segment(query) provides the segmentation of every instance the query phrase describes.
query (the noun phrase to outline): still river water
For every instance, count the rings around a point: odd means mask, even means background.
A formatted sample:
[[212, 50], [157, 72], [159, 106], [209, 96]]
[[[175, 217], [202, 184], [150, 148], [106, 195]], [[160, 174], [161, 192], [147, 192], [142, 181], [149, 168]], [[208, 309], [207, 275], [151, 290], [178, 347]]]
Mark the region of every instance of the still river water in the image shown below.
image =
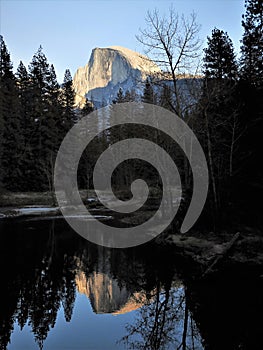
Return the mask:
[[32, 219], [1, 220], [0, 225], [0, 265], [1, 287], [0, 310], [0, 349], [17, 350], [43, 349], [48, 350], [65, 350], [158, 349], [198, 350], [205, 349], [263, 349], [263, 281], [255, 271], [235, 269], [205, 280], [194, 278], [197, 272], [188, 260], [173, 249], [159, 246], [152, 242], [139, 247], [119, 250], [100, 247], [86, 241], [75, 233], [62, 218], [51, 219], [46, 218]]

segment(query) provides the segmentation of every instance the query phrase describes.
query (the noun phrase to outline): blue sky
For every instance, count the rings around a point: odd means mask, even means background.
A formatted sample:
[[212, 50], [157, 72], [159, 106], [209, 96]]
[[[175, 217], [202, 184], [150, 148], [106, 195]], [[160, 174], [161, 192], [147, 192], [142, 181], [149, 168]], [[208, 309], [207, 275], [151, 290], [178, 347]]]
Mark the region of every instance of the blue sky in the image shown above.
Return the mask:
[[139, 27], [144, 28], [146, 11], [156, 8], [164, 14], [172, 3], [178, 13], [190, 14], [194, 10], [197, 14], [197, 20], [201, 25], [200, 37], [205, 47], [207, 35], [211, 34], [212, 29], [216, 27], [228, 32], [237, 50], [240, 45], [239, 41], [242, 37], [241, 16], [244, 11], [244, 0], [178, 0], [174, 1], [158, 0], [154, 1], [140, 0], [126, 0], [121, 1], [109, 0], [27, 0], [0, 0], [1, 9], [0, 16], [0, 31], [3, 36], [11, 55], [15, 71], [20, 60], [27, 66], [33, 55], [41, 44], [49, 62], [54, 64], [59, 80], [62, 81], [65, 69], [69, 68], [73, 76], [78, 67], [84, 65], [88, 60], [93, 47], [105, 47], [115, 45], [123, 46], [143, 53], [143, 48], [137, 41], [135, 36], [139, 31]]

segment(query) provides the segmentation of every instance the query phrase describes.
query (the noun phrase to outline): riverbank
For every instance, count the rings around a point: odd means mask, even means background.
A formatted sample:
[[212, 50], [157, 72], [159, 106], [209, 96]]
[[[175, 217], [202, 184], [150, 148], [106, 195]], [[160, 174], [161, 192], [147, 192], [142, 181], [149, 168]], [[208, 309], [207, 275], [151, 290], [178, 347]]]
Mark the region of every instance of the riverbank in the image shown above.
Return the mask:
[[[55, 194], [51, 192], [5, 192], [0, 194], [0, 207], [12, 207], [33, 206], [57, 206]], [[86, 190], [79, 191], [82, 200], [86, 200], [88, 197], [88, 191]]]
[[51, 206], [54, 204], [53, 195], [49, 192], [5, 192], [1, 194], [0, 195], [0, 209], [1, 211], [1, 207], [12, 207], [33, 206]]
[[184, 235], [176, 234], [169, 234], [164, 237], [160, 236], [155, 240], [159, 244], [169, 247], [174, 250], [176, 255], [184, 257], [187, 264], [191, 265], [194, 271], [198, 271], [195, 277], [199, 279], [209, 278], [219, 273], [223, 273], [233, 269], [247, 270], [248, 269], [257, 271], [260, 278], [263, 278], [263, 236], [262, 231], [249, 227], [242, 227], [238, 232], [229, 232], [223, 231], [218, 233], [210, 232], [208, 233], [196, 231], [191, 231]]
[[[199, 267], [203, 272], [204, 277], [218, 270], [231, 265], [242, 265], [259, 267], [263, 267], [263, 235], [261, 230], [250, 227], [241, 226], [219, 232], [218, 233], [192, 230], [185, 234], [174, 233], [171, 229], [165, 234], [158, 236], [154, 241], [158, 245], [170, 247], [177, 253], [190, 260]], [[54, 201], [54, 196], [49, 192], [11, 193], [5, 193], [0, 195], [0, 219], [13, 219], [23, 217], [42, 217], [52, 218], [61, 216], [60, 210]], [[91, 208], [95, 209], [98, 216], [104, 219], [111, 218], [109, 213], [101, 208], [96, 201], [94, 192], [80, 191], [80, 195], [83, 201]], [[141, 216], [133, 218], [133, 224], [136, 224], [135, 219], [141, 224]], [[127, 224], [130, 220], [123, 217], [121, 221]], [[148, 210], [147, 215], [151, 215], [151, 210]]]

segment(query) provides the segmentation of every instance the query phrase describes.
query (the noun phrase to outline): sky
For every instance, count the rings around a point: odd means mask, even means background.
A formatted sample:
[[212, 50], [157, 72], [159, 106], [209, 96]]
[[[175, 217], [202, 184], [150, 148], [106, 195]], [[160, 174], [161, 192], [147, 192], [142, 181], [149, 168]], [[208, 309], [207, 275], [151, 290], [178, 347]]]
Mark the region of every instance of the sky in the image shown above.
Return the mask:
[[139, 33], [139, 28], [146, 28], [145, 17], [148, 10], [158, 9], [161, 14], [166, 14], [171, 3], [179, 14], [189, 15], [193, 10], [197, 15], [197, 21], [201, 26], [199, 36], [205, 48], [207, 38], [214, 27], [227, 31], [233, 42], [238, 53], [242, 36], [241, 17], [244, 12], [244, 0], [177, 0], [173, 1], [159, 0], [152, 1], [144, 0], [53, 0], [0, 0], [0, 31], [10, 52], [15, 71], [20, 60], [27, 66], [41, 44], [49, 62], [54, 64], [60, 83], [63, 79], [65, 69], [70, 69], [72, 76], [76, 72], [77, 68], [87, 63], [92, 49], [96, 47], [106, 47], [114, 45], [123, 46], [139, 52], [144, 53], [144, 49], [134, 36]]

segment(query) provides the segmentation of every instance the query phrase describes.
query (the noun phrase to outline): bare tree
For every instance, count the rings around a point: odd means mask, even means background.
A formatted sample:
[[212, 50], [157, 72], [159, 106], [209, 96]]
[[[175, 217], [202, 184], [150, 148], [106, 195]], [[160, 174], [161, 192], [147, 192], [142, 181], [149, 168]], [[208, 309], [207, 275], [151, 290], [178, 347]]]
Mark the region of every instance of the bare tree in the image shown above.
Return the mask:
[[137, 40], [146, 48], [146, 53], [151, 55], [154, 61], [162, 68], [163, 72], [162, 78], [171, 79], [173, 84], [174, 91], [176, 98], [176, 105], [175, 110], [179, 116], [182, 116], [179, 98], [178, 83], [177, 85], [178, 76], [184, 74], [191, 72], [200, 52], [200, 42], [198, 35], [200, 28], [196, 21], [196, 14], [192, 13], [188, 19], [183, 15], [179, 16], [172, 5], [167, 16], [161, 16], [156, 9], [152, 12], [148, 11], [146, 18], [147, 27], [144, 29], [140, 29], [140, 35], [136, 36]]

